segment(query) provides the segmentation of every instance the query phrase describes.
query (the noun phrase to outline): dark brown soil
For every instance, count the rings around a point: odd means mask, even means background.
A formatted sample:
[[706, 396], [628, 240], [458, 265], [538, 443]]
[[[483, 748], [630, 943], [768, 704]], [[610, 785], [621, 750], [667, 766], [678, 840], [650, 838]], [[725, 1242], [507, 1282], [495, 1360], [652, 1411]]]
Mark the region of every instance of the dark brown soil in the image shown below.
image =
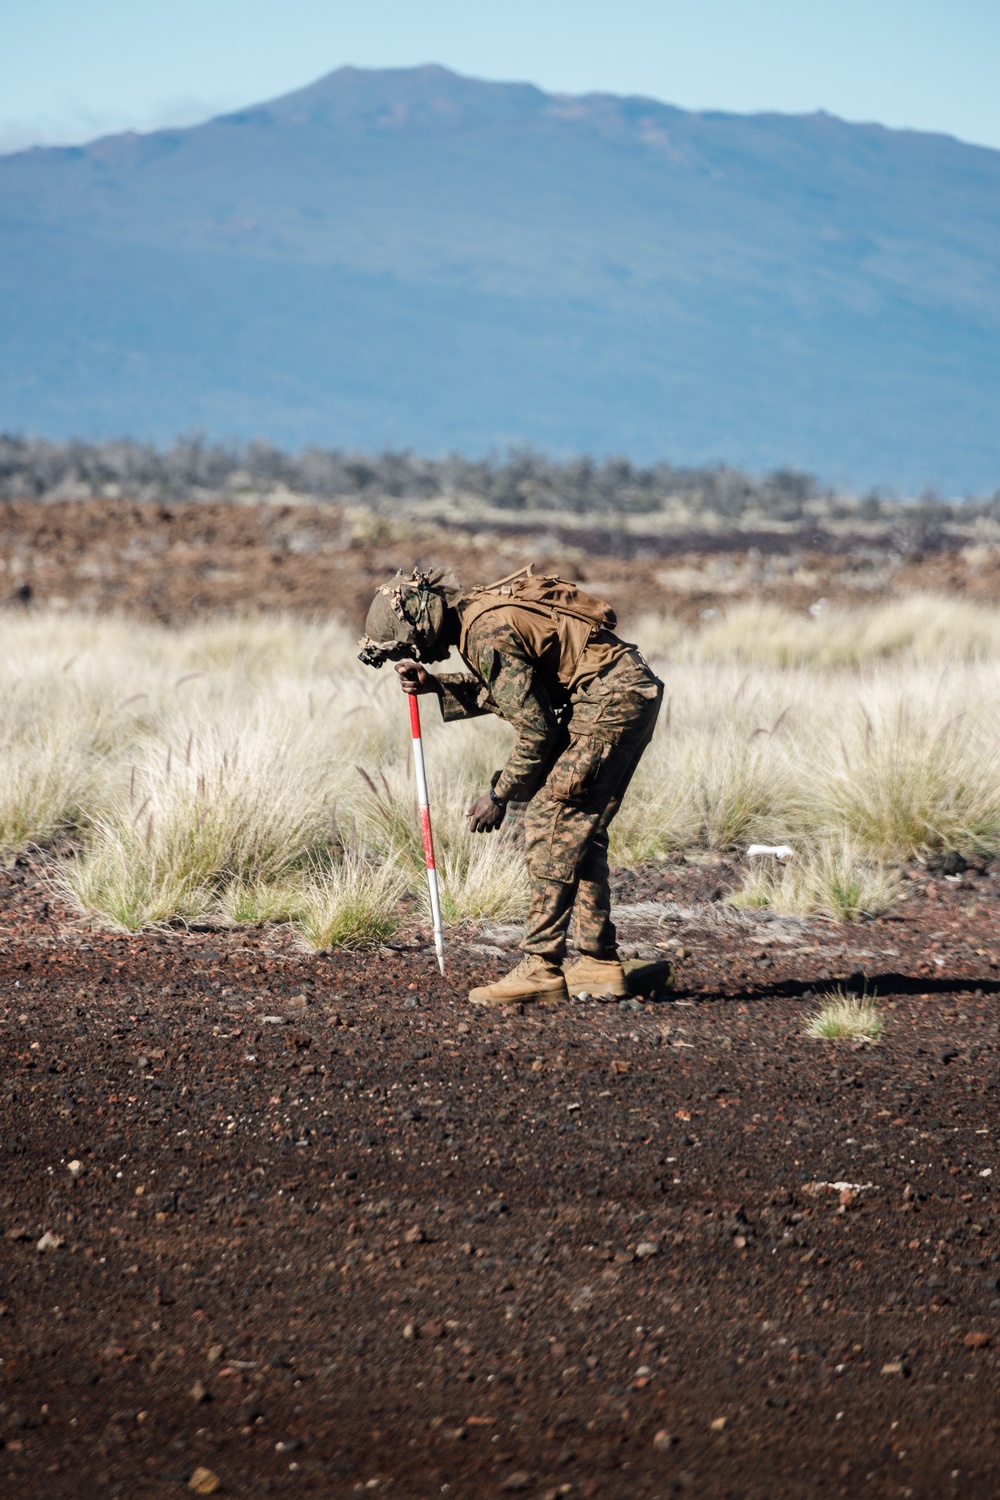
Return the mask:
[[[640, 960], [681, 951], [669, 997], [481, 1014], [464, 1003], [467, 984], [508, 966], [512, 933], [471, 934], [452, 943], [444, 981], [425, 946], [361, 955], [305, 956], [275, 932], [106, 936], [71, 918], [30, 865], [0, 878], [0, 1494], [39, 1497], [182, 1496], [199, 1468], [217, 1477], [219, 1495], [637, 1497], [969, 1496], [1000, 1494], [997, 1379], [1000, 1242], [997, 1207], [998, 885], [991, 870], [915, 876], [897, 917], [852, 928], [736, 917], [717, 898], [734, 876], [708, 861], [619, 878], [626, 949]], [[879, 1046], [807, 1041], [804, 1019], [835, 981], [878, 991], [886, 1029]]]
[[944, 532], [914, 541], [891, 531], [867, 536], [837, 533], [810, 524], [798, 530], [642, 535], [596, 528], [584, 519], [577, 528], [514, 520], [501, 526], [439, 525], [372, 517], [363, 534], [353, 534], [338, 506], [309, 504], [253, 505], [203, 501], [161, 505], [115, 499], [55, 502], [12, 501], [0, 507], [0, 602], [118, 612], [174, 623], [223, 611], [335, 613], [359, 628], [376, 586], [396, 567], [410, 568], [415, 561], [450, 564], [466, 584], [488, 581], [527, 563], [573, 575], [608, 597], [626, 625], [646, 611], [665, 612], [696, 622], [705, 611], [765, 593], [768, 599], [802, 611], [822, 597], [830, 603], [870, 602], [919, 589], [1000, 600], [1000, 548], [965, 548], [962, 538]]

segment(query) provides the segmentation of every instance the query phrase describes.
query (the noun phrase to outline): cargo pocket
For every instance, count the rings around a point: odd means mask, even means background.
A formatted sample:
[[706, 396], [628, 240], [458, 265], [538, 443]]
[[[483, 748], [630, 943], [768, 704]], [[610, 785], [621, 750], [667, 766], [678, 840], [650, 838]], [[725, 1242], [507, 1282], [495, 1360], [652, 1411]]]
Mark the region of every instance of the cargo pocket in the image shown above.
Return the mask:
[[569, 746], [557, 760], [550, 773], [547, 784], [548, 793], [554, 801], [576, 804], [587, 804], [608, 780], [609, 763], [615, 753], [615, 744], [602, 737], [584, 734], [574, 736]]

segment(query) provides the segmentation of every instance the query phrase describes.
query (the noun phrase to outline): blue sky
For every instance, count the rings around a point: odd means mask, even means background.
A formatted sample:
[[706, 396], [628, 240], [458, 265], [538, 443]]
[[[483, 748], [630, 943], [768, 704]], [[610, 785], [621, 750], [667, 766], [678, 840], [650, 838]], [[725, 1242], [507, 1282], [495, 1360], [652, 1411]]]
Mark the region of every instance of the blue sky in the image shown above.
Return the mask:
[[157, 0], [0, 0], [0, 152], [38, 143], [79, 141], [112, 131], [188, 123], [299, 87], [341, 64], [380, 67], [436, 62], [479, 77], [528, 80], [554, 91], [644, 93], [687, 108], [805, 112], [823, 109], [849, 119], [944, 132], [1000, 149], [1000, 0], [503, 0], [502, 5], [442, 0]]

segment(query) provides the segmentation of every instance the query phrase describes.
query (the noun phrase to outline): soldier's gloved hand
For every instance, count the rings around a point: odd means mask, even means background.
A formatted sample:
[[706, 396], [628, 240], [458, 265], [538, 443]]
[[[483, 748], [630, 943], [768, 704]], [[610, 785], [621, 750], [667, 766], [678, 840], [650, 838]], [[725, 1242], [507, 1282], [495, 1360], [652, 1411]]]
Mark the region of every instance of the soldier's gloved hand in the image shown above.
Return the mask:
[[396, 662], [395, 667], [403, 691], [410, 695], [419, 695], [439, 691], [437, 679], [420, 664], [412, 660]]
[[470, 819], [470, 831], [477, 833], [493, 831], [501, 825], [506, 814], [506, 803], [494, 800], [490, 792], [484, 792], [466, 813], [466, 817]]

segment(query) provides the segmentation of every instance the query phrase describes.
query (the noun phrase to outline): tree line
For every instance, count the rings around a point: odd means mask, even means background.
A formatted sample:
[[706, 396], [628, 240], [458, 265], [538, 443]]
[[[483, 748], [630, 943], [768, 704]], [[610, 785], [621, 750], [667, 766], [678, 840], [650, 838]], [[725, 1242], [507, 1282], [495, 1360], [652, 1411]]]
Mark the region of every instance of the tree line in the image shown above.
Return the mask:
[[[758, 476], [724, 465], [681, 467], [664, 462], [642, 467], [620, 457], [598, 460], [584, 456], [559, 461], [525, 446], [502, 455], [473, 460], [458, 453], [431, 459], [405, 451], [387, 451], [377, 455], [315, 447], [291, 454], [261, 440], [243, 445], [212, 443], [199, 436], [182, 438], [167, 447], [125, 440], [62, 442], [0, 433], [0, 500], [116, 497], [163, 502], [202, 498], [254, 498], [284, 493], [294, 497], [379, 506], [394, 501], [477, 501], [509, 512], [651, 514], [679, 501], [691, 515], [711, 515], [737, 520], [751, 511], [776, 520], [795, 521], [810, 515], [854, 514], [870, 520], [898, 513], [899, 502], [873, 491], [862, 497], [840, 497], [807, 473], [786, 467]], [[992, 497], [949, 502], [928, 491], [914, 504], [925, 524], [978, 514], [1000, 515], [1000, 489]]]

